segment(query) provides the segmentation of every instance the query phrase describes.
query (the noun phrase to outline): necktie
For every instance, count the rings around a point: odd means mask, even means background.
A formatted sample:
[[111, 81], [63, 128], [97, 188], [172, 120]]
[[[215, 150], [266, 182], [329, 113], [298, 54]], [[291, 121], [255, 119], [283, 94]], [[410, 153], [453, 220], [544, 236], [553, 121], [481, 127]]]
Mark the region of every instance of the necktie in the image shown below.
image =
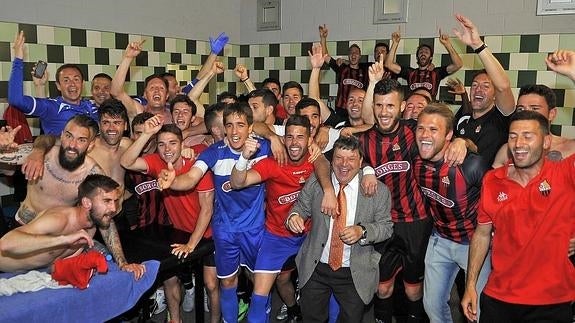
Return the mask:
[[344, 189], [346, 185], [340, 185], [340, 189], [337, 197], [339, 214], [334, 219], [332, 230], [331, 242], [329, 255], [329, 259], [328, 263], [332, 270], [337, 270], [342, 267], [342, 262], [344, 245], [343, 241], [340, 239], [339, 234], [344, 230], [346, 226], [347, 208], [346, 195]]

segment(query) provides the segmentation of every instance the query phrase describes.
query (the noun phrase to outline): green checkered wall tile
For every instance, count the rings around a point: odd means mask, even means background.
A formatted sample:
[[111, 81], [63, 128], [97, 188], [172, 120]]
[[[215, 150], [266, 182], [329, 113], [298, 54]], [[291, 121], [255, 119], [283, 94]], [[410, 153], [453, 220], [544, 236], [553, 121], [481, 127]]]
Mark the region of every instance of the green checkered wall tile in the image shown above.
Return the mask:
[[475, 69], [474, 60], [474, 56], [476, 56], [475, 54], [471, 55], [472, 54], [460, 54], [460, 56], [463, 62], [463, 69]]
[[37, 43], [44, 44], [54, 44], [55, 40], [54, 31], [55, 27], [43, 26], [37, 26]]
[[527, 53], [511, 53], [510, 56], [509, 70], [527, 70], [528, 68], [529, 58], [529, 54]]
[[557, 78], [555, 86], [556, 89], [572, 89], [574, 86], [574, 84], [572, 80], [562, 75], [557, 75]]
[[13, 42], [15, 36], [18, 31], [18, 24], [14, 23], [0, 22], [0, 41]]
[[69, 46], [71, 43], [71, 32], [70, 28], [68, 28], [54, 27], [54, 44], [65, 46]]
[[46, 61], [47, 59], [47, 48], [45, 44], [27, 44], [27, 55], [26, 59], [27, 61], [36, 62], [36, 61], [41, 60]]
[[117, 49], [110, 49], [108, 54], [109, 56], [109, 63], [112, 65], [119, 65], [122, 59], [123, 55], [123, 50]]
[[537, 74], [537, 84], [542, 84], [546, 85], [551, 88], [555, 88], [557, 75], [555, 72], [551, 71], [538, 71]]
[[135, 82], [126, 82], [124, 85], [124, 89], [127, 94], [132, 96], [135, 95], [142, 95], [142, 93], [137, 93], [137, 83]]
[[[564, 106], [566, 107], [575, 108], [575, 89], [566, 89], [565, 92]], [[570, 121], [569, 124], [571, 123]]]
[[290, 56], [291, 54], [291, 44], [279, 44], [279, 56], [282, 57]]
[[496, 53], [501, 52], [502, 50], [502, 44], [503, 40], [502, 36], [485, 36], [484, 39], [485, 44], [490, 48], [491, 52]]
[[301, 54], [301, 44], [297, 43], [294, 43], [290, 44], [290, 55], [288, 56], [300, 56]]
[[115, 47], [115, 34], [110, 32], [101, 32], [100, 35], [101, 43], [101, 47], [103, 48], [107, 48], [114, 49]]
[[419, 39], [402, 39], [399, 44], [398, 49], [398, 53], [405, 54], [411, 54], [415, 55], [416, 53], [417, 48], [419, 45]]
[[552, 52], [558, 49], [559, 47], [559, 35], [540, 35], [539, 40], [539, 52], [541, 53], [545, 53]]
[[151, 66], [161, 66], [160, 61], [160, 53], [156, 52], [151, 52], [151, 51], [147, 53], [148, 55], [148, 65]]
[[559, 47], [556, 49], [566, 49], [575, 50], [575, 34], [560, 34], [559, 37]]
[[116, 71], [116, 66], [114, 65], [109, 65], [105, 66], [102, 66], [102, 73], [105, 73], [113, 77]]
[[196, 44], [196, 54], [204, 55], [208, 55], [211, 51], [210, 44], [204, 41], [197, 41]]
[[172, 52], [177, 52], [176, 39], [172, 38], [165, 38], [165, 52], [171, 53]]
[[200, 65], [202, 64], [201, 57], [200, 55], [191, 55], [191, 59], [189, 65]]
[[273, 57], [274, 63], [274, 69], [281, 70], [285, 68], [284, 61], [285, 60], [281, 57], [275, 57], [274, 59]]
[[102, 45], [101, 32], [88, 30], [87, 32], [86, 30], [86, 35], [87, 47], [99, 48], [103, 46]]
[[363, 55], [373, 55], [373, 51], [375, 44], [375, 40], [366, 40], [362, 42], [361, 50]]
[[513, 87], [517, 84], [518, 78], [518, 71], [516, 70], [507, 70], [509, 71], [505, 71], [510, 81], [511, 86]]
[[159, 55], [159, 64], [153, 66], [164, 66], [170, 63], [171, 63], [171, 57], [170, 53], [166, 52], [160, 52]]
[[262, 57], [268, 57], [269, 55], [269, 45], [265, 44], [267, 45], [258, 45], [259, 55], [257, 56]]
[[328, 53], [329, 51], [330, 55], [334, 55], [336, 53], [337, 43], [335, 42], [328, 42], [327, 45]]
[[330, 70], [322, 71], [320, 76], [323, 84], [331, 84], [336, 82], [336, 76], [334, 72]]
[[520, 36], [516, 35], [511, 35], [513, 36], [502, 36], [501, 52], [507, 52], [512, 53], [519, 52], [520, 46]]
[[557, 113], [555, 119], [554, 118], [553, 124], [566, 125], [571, 124], [571, 123], [573, 119], [573, 108], [565, 107], [560, 107], [557, 109]]
[[12, 64], [11, 62], [0, 62], [0, 76], [2, 80], [8, 80], [10, 76]]
[[[67, 46], [65, 47], [64, 48], [64, 62], [67, 63], [74, 64], [78, 64], [82, 61], [80, 61], [80, 57], [79, 48], [77, 47]], [[84, 63], [86, 62], [81, 62]]]
[[473, 70], [477, 70], [484, 69], [484, 66], [481, 60], [478, 55], [474, 54], [467, 54], [470, 55], [473, 57]]
[[568, 138], [575, 138], [575, 126], [563, 125], [561, 130], [561, 136]]
[[264, 57], [264, 70], [268, 70], [277, 69], [275, 66], [275, 63], [276, 61], [274, 57]]
[[184, 55], [185, 55], [186, 51], [186, 41], [183, 39], [176, 39], [175, 42], [176, 42], [175, 47], [176, 45], [176, 52], [181, 53]]
[[306, 56], [302, 57], [296, 57], [296, 70], [306, 70], [311, 69], [311, 66], [309, 62], [309, 58]]
[[[461, 54], [466, 53], [466, 48], [467, 46], [456, 37], [451, 37], [450, 40], [453, 46], [457, 53]], [[439, 47], [436, 46], [436, 50], [439, 48], [441, 48], [443, 53], [444, 52], [447, 53], [447, 52], [443, 46], [439, 43]]]
[[530, 70], [545, 71], [546, 67], [545, 58], [548, 55], [545, 53], [529, 53], [528, 56], [528, 69]]
[[83, 96], [90, 97], [91, 95], [91, 82], [87, 81], [86, 80], [83, 84]]

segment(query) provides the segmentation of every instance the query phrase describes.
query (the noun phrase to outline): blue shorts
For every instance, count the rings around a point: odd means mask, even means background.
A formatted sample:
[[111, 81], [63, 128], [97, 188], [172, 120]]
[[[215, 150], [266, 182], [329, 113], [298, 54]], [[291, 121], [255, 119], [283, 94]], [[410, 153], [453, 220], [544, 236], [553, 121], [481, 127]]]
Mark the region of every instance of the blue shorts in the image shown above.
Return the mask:
[[242, 232], [222, 232], [218, 230], [213, 230], [212, 235], [215, 247], [215, 261], [217, 274], [218, 278], [226, 278], [232, 276], [237, 273], [240, 265], [247, 267], [251, 272], [255, 266], [257, 256], [261, 243], [264, 227]]
[[277, 236], [265, 230], [263, 235], [262, 242], [258, 255], [254, 272], [267, 273], [279, 273], [288, 259], [297, 254], [306, 236], [286, 237]]

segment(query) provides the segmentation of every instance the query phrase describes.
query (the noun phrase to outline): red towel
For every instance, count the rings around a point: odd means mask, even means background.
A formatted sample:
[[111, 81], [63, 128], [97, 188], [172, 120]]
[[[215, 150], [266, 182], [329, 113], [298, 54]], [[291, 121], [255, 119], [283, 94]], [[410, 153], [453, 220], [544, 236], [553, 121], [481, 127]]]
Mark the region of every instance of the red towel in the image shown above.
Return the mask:
[[54, 263], [54, 268], [52, 274], [52, 278], [62, 285], [70, 284], [80, 289], [84, 289], [88, 287], [88, 283], [93, 275], [95, 269], [100, 273], [106, 273], [108, 268], [105, 258], [100, 252], [93, 250], [74, 257], [56, 260]]

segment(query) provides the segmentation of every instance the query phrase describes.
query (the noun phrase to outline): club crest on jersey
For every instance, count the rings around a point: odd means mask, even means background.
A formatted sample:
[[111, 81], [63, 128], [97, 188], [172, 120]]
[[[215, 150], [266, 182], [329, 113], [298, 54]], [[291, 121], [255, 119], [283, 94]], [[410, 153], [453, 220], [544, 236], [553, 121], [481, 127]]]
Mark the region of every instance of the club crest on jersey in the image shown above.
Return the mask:
[[479, 133], [481, 130], [481, 125], [478, 125], [475, 130], [475, 133]]
[[460, 131], [460, 134], [463, 135], [465, 134], [465, 131], [463, 127]]
[[222, 187], [222, 191], [226, 192], [230, 192], [232, 190], [231, 183], [230, 181], [227, 181], [223, 183], [221, 187]]
[[299, 179], [299, 183], [301, 184], [304, 184], [306, 181], [305, 177], [301, 176]]
[[551, 191], [551, 187], [547, 180], [545, 180], [539, 184], [539, 189], [540, 193], [544, 196], [548, 196], [549, 195]]
[[508, 195], [506, 193], [502, 192], [500, 192], [497, 198], [497, 201], [500, 202], [506, 201], [508, 199]]
[[446, 187], [450, 185], [450, 181], [448, 176], [444, 176], [441, 180], [441, 181]]

